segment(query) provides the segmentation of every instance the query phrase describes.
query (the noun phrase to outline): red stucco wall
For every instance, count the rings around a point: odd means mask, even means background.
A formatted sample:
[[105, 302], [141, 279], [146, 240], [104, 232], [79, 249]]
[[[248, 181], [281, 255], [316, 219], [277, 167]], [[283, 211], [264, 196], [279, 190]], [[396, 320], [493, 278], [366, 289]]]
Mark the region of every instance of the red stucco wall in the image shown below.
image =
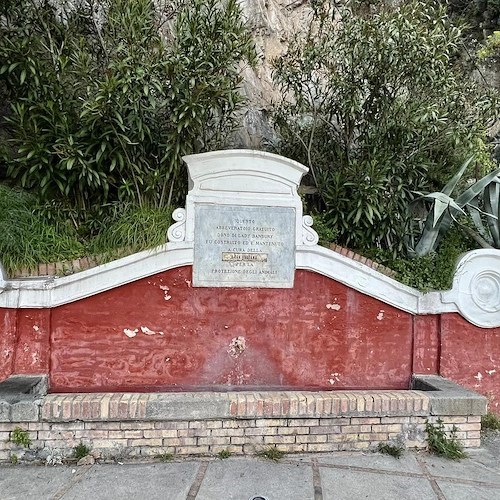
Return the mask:
[[13, 372], [15, 356], [17, 331], [17, 314], [18, 310], [14, 309], [0, 309], [0, 377], [0, 381], [10, 376]]
[[[208, 390], [225, 388], [396, 389], [408, 388], [412, 373], [438, 373], [489, 397], [492, 409], [500, 413], [500, 328], [484, 329], [475, 327], [458, 315], [412, 316], [323, 276], [308, 271], [297, 271], [294, 289], [191, 288], [191, 267], [184, 267], [165, 272], [76, 302], [52, 309], [0, 309], [0, 381], [15, 373], [49, 373], [53, 392], [90, 391]], [[234, 340], [245, 346], [240, 353]]]
[[413, 366], [413, 372], [419, 374], [439, 374], [440, 340], [440, 315], [427, 315], [425, 316], [414, 316], [414, 342], [413, 355], [414, 359]]
[[50, 353], [50, 323], [51, 309], [19, 309], [17, 317], [17, 330], [16, 355], [13, 369], [15, 373], [36, 374], [47, 373], [49, 369]]
[[45, 374], [49, 372], [50, 348], [50, 317], [51, 311], [47, 309], [0, 309], [0, 381], [8, 377], [12, 374]]
[[440, 369], [441, 375], [480, 393], [488, 397], [491, 409], [500, 414], [500, 328], [486, 329], [475, 327], [456, 313], [454, 314], [443, 314], [441, 318], [441, 358]]
[[[191, 288], [191, 268], [184, 267], [153, 276], [99, 295], [54, 309], [52, 316], [51, 386], [54, 391], [100, 390], [196, 389], [240, 386], [270, 388], [407, 388], [411, 377], [412, 321], [411, 316], [320, 275], [297, 270], [294, 290], [252, 289]], [[232, 339], [244, 337], [245, 349], [240, 355], [230, 351]], [[135, 337], [128, 338], [123, 329], [139, 330]], [[141, 332], [141, 326], [158, 333], [149, 336]]]

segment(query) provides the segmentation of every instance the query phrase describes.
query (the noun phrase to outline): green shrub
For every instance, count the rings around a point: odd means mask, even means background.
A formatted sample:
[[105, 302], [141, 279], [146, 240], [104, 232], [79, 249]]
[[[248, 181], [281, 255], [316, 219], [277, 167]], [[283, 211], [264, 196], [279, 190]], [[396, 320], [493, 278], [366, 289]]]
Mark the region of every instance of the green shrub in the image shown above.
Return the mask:
[[462, 445], [457, 441], [456, 436], [457, 429], [454, 425], [452, 429], [447, 435], [443, 423], [439, 418], [436, 424], [426, 423], [426, 428], [429, 451], [439, 456], [455, 460], [466, 458], [467, 456], [463, 449]]
[[239, 92], [241, 61], [253, 62], [255, 56], [250, 32], [246, 29], [237, 0], [194, 0], [190, 2], [173, 1], [170, 24], [163, 24], [169, 12], [156, 12], [153, 0], [104, 0], [97, 11], [94, 1], [63, 2], [20, 0], [4, 0], [0, 7], [0, 80], [7, 90], [12, 106], [8, 120], [13, 148], [0, 148], [7, 166], [9, 176], [46, 199], [61, 199], [83, 211], [109, 201], [131, 201], [141, 206], [169, 206], [183, 197], [187, 185], [181, 155], [218, 145], [234, 124], [235, 112], [243, 100]]
[[406, 260], [407, 265], [406, 270], [398, 266], [393, 266], [398, 273], [402, 282], [419, 289], [422, 291], [437, 290], [446, 290], [451, 288], [452, 283], [458, 261], [461, 255], [476, 248], [473, 242], [459, 230], [455, 228], [449, 232], [443, 239], [437, 251], [429, 256], [417, 257], [413, 259]]
[[404, 284], [425, 292], [436, 290], [446, 290], [451, 288], [456, 266], [461, 255], [476, 248], [474, 244], [459, 228], [453, 227], [444, 236], [437, 250], [421, 257], [417, 256], [413, 258], [394, 258], [391, 252], [383, 251], [377, 249], [359, 250], [362, 254], [396, 271], [396, 279]]
[[275, 80], [284, 96], [274, 115], [282, 138], [277, 145], [279, 151], [309, 166], [311, 174], [308, 181], [317, 186], [329, 227], [337, 229], [339, 244], [354, 248], [383, 248], [395, 254], [403, 254], [412, 219], [408, 206], [418, 191], [427, 191], [430, 186], [441, 184], [465, 152], [485, 151], [484, 132], [487, 120], [496, 114], [496, 95], [480, 89], [454, 64], [462, 42], [462, 31], [449, 20], [445, 7], [437, 2], [410, 1], [406, 2], [375, 2], [367, 9], [364, 2], [349, 2], [334, 6], [332, 2], [320, 0], [312, 3], [314, 12], [308, 32], [294, 36], [287, 52], [275, 61]]
[[319, 214], [312, 217], [314, 221], [313, 226], [319, 237], [319, 244], [328, 247], [332, 243], [336, 242], [338, 235], [338, 231], [334, 228], [330, 227], [325, 219], [324, 214]]

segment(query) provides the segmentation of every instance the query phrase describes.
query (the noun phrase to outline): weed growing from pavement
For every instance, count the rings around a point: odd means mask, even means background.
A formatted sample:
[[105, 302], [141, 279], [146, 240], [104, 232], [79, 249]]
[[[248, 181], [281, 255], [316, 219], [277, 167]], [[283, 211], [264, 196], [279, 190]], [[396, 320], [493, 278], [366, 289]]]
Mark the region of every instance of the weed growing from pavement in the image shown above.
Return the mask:
[[275, 445], [259, 451], [255, 454], [259, 457], [268, 459], [276, 462], [280, 460], [280, 459], [284, 457], [285, 453], [277, 448], [276, 445]]
[[435, 454], [449, 459], [458, 460], [467, 457], [460, 442], [456, 439], [456, 433], [458, 429], [454, 425], [448, 436], [447, 434], [442, 420], [438, 419], [435, 425], [426, 421], [426, 428], [428, 445], [429, 451]]
[[404, 447], [400, 445], [387, 443], [379, 443], [378, 447], [378, 451], [383, 454], [386, 454], [394, 457], [398, 459], [400, 458], [404, 450]]
[[90, 448], [81, 442], [74, 448], [74, 457], [78, 460], [90, 454], [90, 450], [91, 452]]
[[481, 429], [482, 431], [491, 430], [499, 431], [500, 429], [500, 416], [495, 414], [491, 412], [490, 412], [485, 415], [482, 416], [481, 421]]
[[27, 448], [31, 445], [31, 438], [30, 440], [28, 431], [24, 430], [20, 427], [16, 427], [12, 432], [11, 434], [10, 441], [15, 444], [19, 446], [21, 446]]
[[164, 453], [156, 456], [156, 458], [162, 462], [168, 462], [172, 460], [173, 460], [174, 456], [172, 453]]
[[227, 450], [222, 450], [216, 455], [221, 459], [226, 459], [230, 457], [231, 456], [231, 452]]
[[13, 465], [14, 465], [18, 463], [18, 459], [17, 455], [13, 453], [12, 455], [11, 453], [10, 460]]

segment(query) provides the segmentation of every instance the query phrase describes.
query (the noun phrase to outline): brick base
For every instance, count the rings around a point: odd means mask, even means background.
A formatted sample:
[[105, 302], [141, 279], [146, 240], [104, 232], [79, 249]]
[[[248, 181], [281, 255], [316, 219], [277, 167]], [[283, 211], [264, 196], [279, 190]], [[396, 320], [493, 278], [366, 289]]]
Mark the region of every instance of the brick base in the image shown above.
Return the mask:
[[[0, 425], [0, 460], [9, 460], [13, 454], [23, 459], [43, 459], [55, 453], [62, 457], [70, 457], [78, 444], [83, 443], [101, 458], [122, 458], [165, 454], [186, 455], [214, 454], [226, 450], [234, 454], [248, 454], [275, 445], [284, 452], [330, 452], [340, 450], [364, 450], [376, 448], [379, 443], [396, 443], [409, 448], [426, 448], [425, 421], [435, 423], [439, 418], [449, 432], [455, 426], [457, 437], [465, 447], [480, 447], [481, 416], [486, 407], [482, 397], [466, 391], [458, 391], [454, 383], [449, 392], [458, 392], [454, 397], [447, 397], [446, 391], [400, 391], [306, 392], [131, 394], [64, 394], [48, 395], [34, 403], [36, 411], [11, 406], [10, 415], [19, 417], [6, 419]], [[12, 432], [18, 426], [28, 432], [31, 442], [30, 449], [23, 449], [11, 442]]]
[[[70, 457], [74, 448], [81, 442], [103, 458], [121, 458], [158, 455], [168, 453], [179, 455], [195, 455], [216, 454], [224, 450], [237, 454], [250, 454], [267, 447], [276, 445], [278, 449], [288, 453], [301, 452], [329, 452], [341, 450], [362, 450], [375, 449], [379, 443], [391, 442], [404, 445], [408, 448], [426, 448], [425, 417], [407, 417], [357, 417], [276, 419], [153, 421], [115, 421], [48, 423], [0, 423], [0, 460], [9, 460], [14, 453], [20, 458], [43, 458], [44, 454], [22, 450], [9, 440], [13, 429], [20, 426], [29, 432], [32, 450], [44, 451], [46, 456], [58, 450], [62, 457]], [[448, 429], [455, 425], [458, 430], [456, 436], [466, 448], [480, 446], [480, 416], [441, 418]], [[438, 419], [434, 416], [430, 421]]]

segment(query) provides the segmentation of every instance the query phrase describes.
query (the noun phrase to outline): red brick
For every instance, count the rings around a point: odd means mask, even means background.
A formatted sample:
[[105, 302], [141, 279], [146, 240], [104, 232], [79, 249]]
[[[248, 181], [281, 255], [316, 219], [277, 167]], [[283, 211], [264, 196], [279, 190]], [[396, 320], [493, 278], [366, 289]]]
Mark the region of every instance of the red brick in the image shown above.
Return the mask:
[[310, 433], [313, 434], [326, 434], [339, 433], [341, 432], [341, 428], [346, 426], [335, 425], [331, 425], [329, 426], [325, 426], [311, 427], [310, 429]]
[[322, 394], [322, 406], [321, 415], [331, 415], [332, 411], [332, 397], [326, 393]]
[[295, 437], [296, 441], [296, 443], [300, 444], [309, 443], [326, 443], [327, 441], [327, 436], [325, 435], [321, 435], [317, 434], [319, 435], [299, 435]]
[[288, 415], [290, 411], [290, 400], [288, 397], [283, 397], [281, 400], [282, 415]]
[[263, 403], [262, 399], [258, 399], [256, 405], [256, 415], [257, 417], [261, 417], [263, 416], [264, 408], [264, 401]]
[[264, 443], [269, 444], [286, 444], [295, 443], [296, 436], [288, 436], [277, 435], [273, 435], [271, 436], [264, 436]]
[[273, 401], [271, 400], [264, 400], [263, 405], [263, 416], [266, 417], [272, 417], [273, 415]]
[[302, 416], [304, 416], [308, 414], [307, 407], [307, 401], [306, 397], [302, 394], [299, 394], [298, 397], [299, 402], [298, 403], [298, 414]]
[[344, 415], [349, 415], [350, 413], [350, 401], [347, 395], [347, 394], [342, 393], [340, 396], [340, 413]]

